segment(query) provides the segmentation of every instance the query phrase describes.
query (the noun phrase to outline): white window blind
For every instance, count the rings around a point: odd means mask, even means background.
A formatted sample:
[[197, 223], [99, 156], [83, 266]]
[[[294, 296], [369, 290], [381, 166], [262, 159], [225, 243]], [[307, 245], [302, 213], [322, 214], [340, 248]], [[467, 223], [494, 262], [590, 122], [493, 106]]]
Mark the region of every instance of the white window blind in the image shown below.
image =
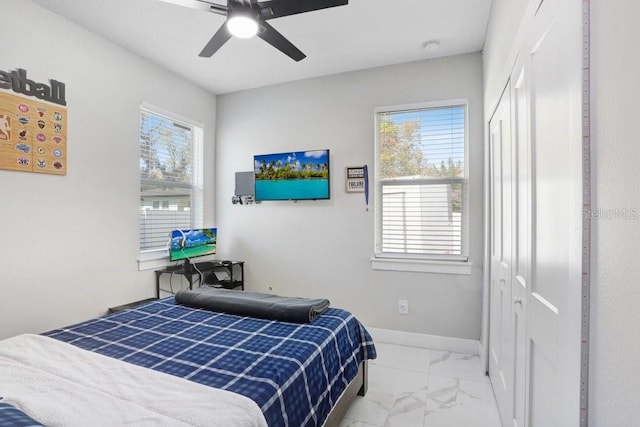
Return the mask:
[[203, 127], [183, 119], [142, 106], [141, 111], [140, 140], [140, 252], [166, 250], [171, 230], [201, 227], [203, 219]]
[[435, 258], [466, 260], [468, 253], [467, 171], [465, 166], [466, 140], [466, 104], [422, 107], [423, 106], [380, 110], [376, 112], [376, 257]]

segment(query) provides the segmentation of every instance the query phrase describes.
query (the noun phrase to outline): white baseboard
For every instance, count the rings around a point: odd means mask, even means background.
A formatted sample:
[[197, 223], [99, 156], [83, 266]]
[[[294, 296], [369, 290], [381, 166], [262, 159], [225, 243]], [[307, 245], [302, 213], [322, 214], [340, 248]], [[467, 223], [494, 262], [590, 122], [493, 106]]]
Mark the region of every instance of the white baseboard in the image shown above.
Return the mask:
[[366, 329], [371, 335], [375, 342], [379, 342], [438, 350], [478, 355], [481, 346], [479, 340], [473, 340], [450, 337], [446, 337], [393, 330], [389, 330], [371, 327], [366, 327]]

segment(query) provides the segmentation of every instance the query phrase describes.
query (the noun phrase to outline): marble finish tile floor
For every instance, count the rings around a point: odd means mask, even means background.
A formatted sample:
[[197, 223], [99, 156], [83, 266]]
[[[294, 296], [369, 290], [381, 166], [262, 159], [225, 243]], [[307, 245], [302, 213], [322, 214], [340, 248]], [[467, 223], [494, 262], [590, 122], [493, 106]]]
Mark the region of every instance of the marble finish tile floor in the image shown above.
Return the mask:
[[482, 371], [479, 356], [381, 343], [376, 343], [378, 358], [369, 362], [369, 387], [366, 397], [358, 396], [343, 419], [341, 427], [501, 427], [496, 403], [489, 379]]

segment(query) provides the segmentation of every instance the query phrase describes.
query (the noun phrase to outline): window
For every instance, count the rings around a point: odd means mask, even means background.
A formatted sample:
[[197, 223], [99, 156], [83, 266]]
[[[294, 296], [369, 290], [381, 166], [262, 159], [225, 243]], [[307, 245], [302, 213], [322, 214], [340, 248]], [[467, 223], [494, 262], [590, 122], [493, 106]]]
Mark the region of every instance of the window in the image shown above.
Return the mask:
[[142, 105], [141, 110], [140, 149], [140, 252], [166, 251], [171, 230], [202, 227], [203, 218], [203, 127], [178, 117]]
[[446, 261], [466, 261], [468, 254], [468, 230], [466, 148], [466, 100], [446, 103], [435, 103], [376, 109], [376, 237], [376, 259], [441, 260]]

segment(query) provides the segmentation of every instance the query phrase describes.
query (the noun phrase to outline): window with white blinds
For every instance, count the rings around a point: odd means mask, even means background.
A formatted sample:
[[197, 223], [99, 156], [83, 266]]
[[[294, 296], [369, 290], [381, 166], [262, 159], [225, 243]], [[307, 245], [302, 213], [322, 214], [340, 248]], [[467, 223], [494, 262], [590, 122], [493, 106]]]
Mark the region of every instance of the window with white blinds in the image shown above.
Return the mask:
[[376, 110], [376, 257], [419, 258], [467, 261], [468, 252], [468, 228], [466, 152], [466, 102], [442, 104], [424, 104]]
[[140, 137], [140, 252], [166, 251], [170, 233], [174, 229], [200, 228], [203, 220], [203, 126], [147, 106], [141, 106]]

